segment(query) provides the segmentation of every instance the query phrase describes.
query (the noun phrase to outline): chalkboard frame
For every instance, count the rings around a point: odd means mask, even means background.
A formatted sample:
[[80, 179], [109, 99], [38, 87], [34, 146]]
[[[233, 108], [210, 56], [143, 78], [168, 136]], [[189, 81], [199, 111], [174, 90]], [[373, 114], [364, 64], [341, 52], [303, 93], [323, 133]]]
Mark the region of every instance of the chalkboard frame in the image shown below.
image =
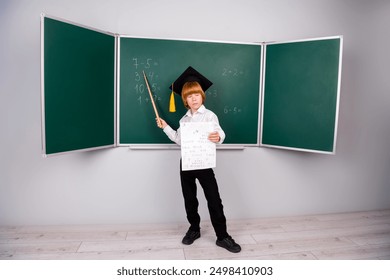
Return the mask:
[[[281, 149], [297, 151], [303, 152], [307, 152], [336, 155], [337, 132], [338, 130], [339, 106], [340, 101], [341, 79], [342, 66], [343, 44], [343, 36], [338, 36], [321, 37], [306, 39], [285, 41], [281, 41], [266, 43], [264, 49], [264, 55], [263, 64], [264, 74], [262, 78], [261, 95], [261, 117], [260, 140], [260, 147], [264, 147]], [[266, 85], [265, 76], [267, 71], [266, 66], [267, 46], [272, 45], [278, 45], [296, 43], [302, 43], [314, 41], [320, 41], [322, 40], [339, 40], [338, 61], [338, 67], [336, 97], [336, 104], [334, 110], [335, 115], [334, 115], [333, 146], [331, 150], [295, 147], [293, 146], [281, 145], [265, 144], [263, 143], [264, 121], [264, 109], [265, 89]]]

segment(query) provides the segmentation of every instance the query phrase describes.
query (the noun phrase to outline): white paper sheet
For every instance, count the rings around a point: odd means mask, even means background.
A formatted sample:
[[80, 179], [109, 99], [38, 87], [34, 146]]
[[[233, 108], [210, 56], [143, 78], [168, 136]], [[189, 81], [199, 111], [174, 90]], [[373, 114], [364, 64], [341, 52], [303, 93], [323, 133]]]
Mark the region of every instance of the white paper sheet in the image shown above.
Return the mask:
[[208, 135], [213, 131], [213, 127], [212, 123], [208, 122], [190, 122], [186, 123], [181, 123], [181, 146], [182, 166], [182, 170], [196, 170], [201, 169], [212, 168], [216, 167], [216, 144], [208, 140]]

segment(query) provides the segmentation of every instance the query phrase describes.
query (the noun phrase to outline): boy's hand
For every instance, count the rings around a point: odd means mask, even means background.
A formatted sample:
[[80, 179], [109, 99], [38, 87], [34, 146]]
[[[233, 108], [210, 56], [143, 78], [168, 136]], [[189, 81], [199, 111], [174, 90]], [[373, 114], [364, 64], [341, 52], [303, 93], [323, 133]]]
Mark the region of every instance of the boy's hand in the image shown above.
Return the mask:
[[220, 141], [220, 137], [218, 132], [213, 132], [209, 134], [208, 139], [209, 140], [214, 143], [218, 143]]
[[164, 129], [167, 125], [167, 123], [165, 122], [166, 121], [160, 118], [156, 118], [156, 122], [158, 127], [162, 129]]

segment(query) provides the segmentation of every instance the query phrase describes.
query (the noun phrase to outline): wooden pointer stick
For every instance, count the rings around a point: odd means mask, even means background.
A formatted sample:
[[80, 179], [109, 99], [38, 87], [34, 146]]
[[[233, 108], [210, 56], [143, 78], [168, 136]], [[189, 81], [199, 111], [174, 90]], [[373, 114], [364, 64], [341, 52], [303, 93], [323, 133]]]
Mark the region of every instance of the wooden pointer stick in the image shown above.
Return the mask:
[[159, 115], [153, 98], [149, 84], [146, 76], [144, 71], [143, 70], [143, 74], [146, 85], [150, 96], [155, 114], [158, 121], [159, 126], [161, 127], [161, 123]]

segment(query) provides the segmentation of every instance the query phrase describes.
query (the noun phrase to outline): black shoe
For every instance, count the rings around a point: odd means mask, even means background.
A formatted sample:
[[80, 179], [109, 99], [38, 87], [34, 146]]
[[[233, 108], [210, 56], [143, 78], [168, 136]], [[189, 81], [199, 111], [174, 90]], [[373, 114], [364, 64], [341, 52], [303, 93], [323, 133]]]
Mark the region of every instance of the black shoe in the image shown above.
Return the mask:
[[188, 245], [192, 244], [196, 239], [200, 238], [200, 232], [198, 231], [188, 230], [182, 241], [183, 244]]
[[222, 240], [218, 240], [216, 241], [216, 245], [224, 248], [233, 253], [237, 253], [241, 251], [241, 249], [240, 245], [235, 242], [232, 238], [233, 237], [229, 237], [231, 236], [227, 237]]

